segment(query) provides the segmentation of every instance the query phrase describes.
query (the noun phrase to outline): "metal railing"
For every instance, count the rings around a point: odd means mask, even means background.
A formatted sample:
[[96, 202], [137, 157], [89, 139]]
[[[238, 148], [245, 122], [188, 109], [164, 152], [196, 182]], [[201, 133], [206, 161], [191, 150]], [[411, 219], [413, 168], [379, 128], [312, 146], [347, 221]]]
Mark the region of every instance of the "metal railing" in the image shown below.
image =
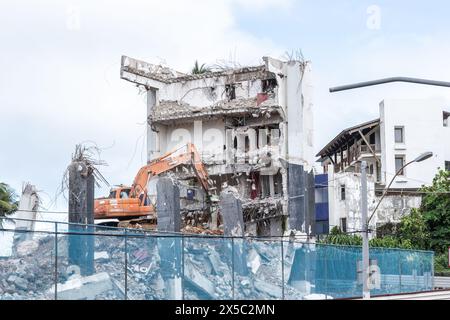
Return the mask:
[[[144, 231], [133, 229], [44, 221], [40, 221], [41, 229], [35, 231], [15, 230], [13, 225], [5, 222], [15, 219], [0, 218], [3, 224], [0, 234], [1, 248], [12, 248], [0, 258], [0, 299], [227, 299], [325, 299], [359, 297], [362, 285], [358, 280], [358, 263], [361, 259], [361, 247], [323, 245], [279, 237], [258, 238], [248, 237], [232, 237]], [[392, 249], [371, 248], [371, 258], [377, 261], [377, 273], [373, 277], [378, 279], [372, 289], [372, 294], [390, 294], [431, 290], [433, 286], [433, 252]]]

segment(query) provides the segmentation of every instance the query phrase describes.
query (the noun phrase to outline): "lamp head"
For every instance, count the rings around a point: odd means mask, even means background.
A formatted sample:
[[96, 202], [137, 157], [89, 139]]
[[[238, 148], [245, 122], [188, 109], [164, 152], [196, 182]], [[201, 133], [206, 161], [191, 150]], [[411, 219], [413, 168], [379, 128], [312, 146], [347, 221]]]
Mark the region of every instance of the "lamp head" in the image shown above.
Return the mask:
[[433, 156], [433, 153], [431, 152], [426, 152], [422, 154], [417, 157], [414, 161], [415, 162], [421, 162]]

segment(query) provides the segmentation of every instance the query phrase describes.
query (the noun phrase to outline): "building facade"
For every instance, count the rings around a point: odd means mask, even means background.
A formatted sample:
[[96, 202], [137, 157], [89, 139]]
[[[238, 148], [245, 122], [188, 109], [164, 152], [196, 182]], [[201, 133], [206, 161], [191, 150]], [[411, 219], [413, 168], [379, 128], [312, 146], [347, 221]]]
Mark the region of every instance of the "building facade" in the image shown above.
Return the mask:
[[[313, 112], [311, 74], [311, 63], [304, 61], [282, 61], [267, 57], [263, 57], [263, 62], [260, 66], [214, 70], [199, 74], [184, 74], [165, 67], [151, 64], [124, 56], [122, 60], [121, 77], [145, 89], [147, 93], [147, 157], [150, 161], [165, 153], [182, 148], [187, 143], [193, 143], [201, 155], [202, 161], [206, 165], [216, 196], [225, 190], [233, 190], [243, 202], [245, 228], [248, 234], [263, 235], [279, 235], [289, 228], [304, 231], [311, 227], [305, 211], [309, 203], [302, 193], [307, 179], [288, 179], [296, 169], [306, 173], [313, 168]], [[202, 191], [198, 189], [196, 201], [182, 198], [182, 208], [195, 207], [195, 203], [202, 208]], [[185, 171], [176, 171], [176, 179], [189, 181], [187, 185], [194, 186], [192, 175]], [[309, 211], [314, 212], [312, 203]]]
[[[370, 225], [375, 226], [391, 222], [397, 222], [413, 208], [419, 207], [421, 202], [420, 188], [424, 185], [430, 185], [434, 177], [440, 169], [450, 169], [450, 129], [448, 123], [449, 114], [443, 100], [437, 99], [409, 100], [392, 99], [382, 101], [379, 106], [380, 118], [344, 130], [331, 141], [317, 154], [324, 170], [328, 175], [329, 206], [330, 226], [337, 226], [343, 230], [354, 231], [361, 229], [360, 214], [361, 199], [360, 184], [361, 161], [366, 161], [368, 165], [369, 187], [369, 216], [373, 212], [384, 191], [388, 193], [375, 213]], [[433, 157], [419, 163], [413, 163], [402, 170], [403, 166], [425, 152], [433, 151]], [[386, 188], [398, 171], [399, 173], [388, 190]]]

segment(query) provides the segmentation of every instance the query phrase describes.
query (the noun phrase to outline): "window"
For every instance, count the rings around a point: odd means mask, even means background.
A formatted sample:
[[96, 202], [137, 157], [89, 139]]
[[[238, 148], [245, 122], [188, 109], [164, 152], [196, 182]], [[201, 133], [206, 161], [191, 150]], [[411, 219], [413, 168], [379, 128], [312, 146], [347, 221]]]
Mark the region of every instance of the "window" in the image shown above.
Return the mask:
[[[405, 162], [405, 157], [402, 155], [396, 155], [395, 158], [395, 168], [396, 172], [399, 172], [399, 175], [404, 175], [404, 169], [402, 167], [404, 166]], [[398, 171], [401, 170], [400, 172]]]
[[376, 172], [377, 182], [380, 182], [381, 180], [381, 167], [379, 163], [377, 161], [376, 166]]
[[443, 114], [443, 126], [445, 127], [449, 127], [449, 122], [450, 122], [449, 118], [450, 116], [450, 112], [448, 112], [444, 111]]
[[446, 171], [450, 171], [450, 161], [445, 161], [445, 169]]
[[346, 218], [341, 218], [340, 221], [340, 228], [342, 232], [347, 232], [347, 223]]
[[340, 188], [340, 198], [341, 200], [345, 200], [345, 195], [346, 197], [345, 190], [345, 185], [341, 185]]
[[235, 90], [236, 88], [234, 84], [230, 84], [225, 86], [226, 95], [229, 101], [236, 99], [236, 94]]
[[128, 199], [129, 197], [130, 191], [132, 190], [128, 189], [125, 189], [121, 190], [120, 194], [120, 198], [124, 199]]
[[395, 143], [404, 143], [404, 127], [395, 127]]

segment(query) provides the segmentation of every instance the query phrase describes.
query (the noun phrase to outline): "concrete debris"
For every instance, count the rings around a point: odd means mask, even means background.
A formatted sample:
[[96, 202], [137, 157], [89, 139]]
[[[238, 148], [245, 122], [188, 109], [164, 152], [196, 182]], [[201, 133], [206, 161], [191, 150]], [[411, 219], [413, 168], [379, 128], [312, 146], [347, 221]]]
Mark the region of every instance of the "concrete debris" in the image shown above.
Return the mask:
[[80, 276], [73, 278], [62, 284], [58, 284], [57, 289], [57, 295], [59, 299], [64, 300], [89, 300], [94, 299], [100, 294], [113, 289], [113, 284], [108, 273], [103, 272], [88, 276]]
[[281, 109], [271, 98], [258, 105], [257, 98], [243, 98], [229, 101], [225, 100], [220, 101], [212, 106], [202, 107], [193, 106], [184, 102], [163, 100], [151, 110], [153, 111], [148, 117], [149, 122], [154, 123], [163, 123], [167, 121], [180, 120], [190, 120], [203, 117], [216, 117], [226, 115], [228, 116], [249, 115], [254, 118], [259, 117], [270, 117], [274, 114], [280, 114]]
[[[232, 287], [234, 270], [235, 299], [268, 299], [281, 298], [281, 264], [280, 247], [268, 242], [235, 239], [233, 249], [230, 241], [220, 238], [185, 238], [184, 256], [184, 298], [189, 300], [210, 298], [217, 299], [229, 299], [233, 298]], [[99, 236], [95, 238], [95, 275], [83, 277], [79, 275], [76, 266], [68, 265], [67, 252], [58, 258], [58, 299], [123, 299], [125, 287], [124, 243], [123, 238]], [[37, 240], [39, 246], [33, 255], [16, 256], [0, 260], [0, 299], [54, 299], [54, 237], [48, 236]], [[179, 284], [183, 274], [174, 274], [173, 284], [162, 276], [165, 272], [161, 263], [160, 249], [158, 245], [162, 240], [155, 237], [133, 237], [130, 233], [127, 241], [128, 255], [128, 299], [148, 299], [155, 300], [168, 298], [168, 285], [177, 292], [175, 296], [179, 296]], [[313, 291], [295, 289], [292, 285], [285, 284], [285, 299], [321, 298], [313, 295]], [[58, 235], [58, 253], [64, 252], [63, 248], [68, 246], [67, 236]], [[285, 245], [285, 258], [292, 261], [291, 255], [297, 248], [293, 245]], [[285, 263], [285, 280], [289, 279], [290, 266]], [[234, 259], [231, 252], [235, 253]]]
[[195, 234], [214, 235], [223, 235], [223, 230], [212, 230], [199, 226], [186, 225], [181, 231], [185, 234]]
[[257, 250], [252, 249], [249, 254], [248, 256], [248, 260], [249, 262], [247, 264], [251, 271], [255, 274], [256, 274], [259, 269], [261, 265], [261, 259], [260, 255], [255, 251]]
[[108, 261], [110, 258], [109, 254], [105, 251], [100, 251], [102, 252], [95, 252], [94, 255], [94, 260], [99, 261]]
[[39, 242], [35, 240], [25, 240], [27, 241], [23, 241], [17, 244], [17, 249], [16, 247], [17, 255], [20, 257], [33, 254], [38, 248], [39, 246]]
[[187, 262], [185, 265], [185, 275], [187, 282], [194, 286], [197, 289], [201, 291], [201, 294], [205, 296], [209, 299], [213, 299], [216, 297], [215, 288], [215, 284], [210, 280], [199, 272], [193, 265], [192, 263]]
[[278, 298], [279, 300], [282, 296], [282, 289], [280, 285], [276, 285], [268, 283], [264, 281], [259, 280], [255, 280], [254, 283], [254, 287], [259, 291], [273, 298]]

